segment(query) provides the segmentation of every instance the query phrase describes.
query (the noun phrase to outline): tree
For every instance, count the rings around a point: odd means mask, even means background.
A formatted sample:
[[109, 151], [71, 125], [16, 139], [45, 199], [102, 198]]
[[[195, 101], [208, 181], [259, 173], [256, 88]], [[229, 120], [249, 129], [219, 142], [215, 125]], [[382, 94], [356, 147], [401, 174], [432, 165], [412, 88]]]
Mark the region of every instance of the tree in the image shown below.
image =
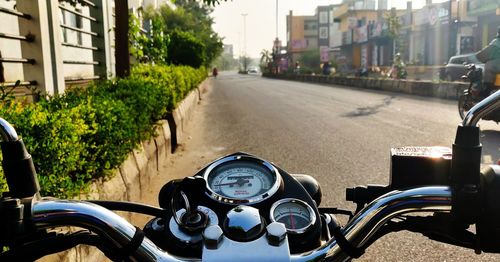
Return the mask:
[[388, 32], [389, 36], [393, 41], [395, 53], [405, 53], [403, 41], [401, 37], [401, 30], [402, 26], [401, 22], [400, 17], [398, 17], [395, 9], [394, 8], [390, 10], [390, 11], [386, 16], [385, 18], [387, 21], [389, 28]]
[[272, 54], [269, 50], [263, 49], [260, 53], [261, 57], [260, 60], [260, 64], [263, 65], [268, 65], [268, 63], [272, 62]]
[[320, 60], [320, 54], [319, 49], [312, 49], [306, 51], [300, 56], [299, 63], [300, 63], [302, 67], [302, 71], [307, 70], [317, 71], [319, 70], [321, 61]]
[[150, 18], [152, 25], [149, 33], [145, 33], [143, 32], [138, 19], [135, 15], [131, 14], [129, 17], [129, 36], [130, 48], [129, 46], [130, 53], [136, 60], [144, 62], [146, 61], [160, 63], [164, 63], [167, 57], [167, 47], [169, 39], [163, 30], [164, 27], [163, 22], [157, 15]]
[[176, 30], [170, 34], [170, 43], [168, 46], [168, 54], [167, 62], [171, 64], [178, 65], [186, 65], [194, 67], [199, 67], [205, 64], [206, 60], [205, 47], [204, 43], [203, 43], [189, 32], [182, 32]]
[[222, 39], [211, 27], [214, 22], [210, 15], [214, 9], [206, 4], [195, 1], [182, 0], [175, 1], [177, 7], [175, 10], [166, 5], [162, 6], [159, 11], [156, 11], [163, 21], [165, 29], [164, 31], [169, 34], [175, 31], [180, 31], [189, 33], [200, 41], [204, 46], [200, 52], [204, 53], [205, 59], [204, 65], [208, 66], [222, 53], [223, 49]]

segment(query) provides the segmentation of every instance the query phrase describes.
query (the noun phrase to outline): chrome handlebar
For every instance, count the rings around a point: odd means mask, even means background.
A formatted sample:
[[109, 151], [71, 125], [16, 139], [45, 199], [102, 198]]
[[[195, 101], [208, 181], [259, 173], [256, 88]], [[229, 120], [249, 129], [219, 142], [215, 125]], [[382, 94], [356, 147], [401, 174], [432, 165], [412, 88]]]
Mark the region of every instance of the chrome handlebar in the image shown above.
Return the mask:
[[484, 99], [473, 107], [471, 109], [467, 114], [463, 120], [462, 125], [465, 126], [476, 126], [480, 119], [481, 119], [490, 113], [496, 110], [500, 110], [500, 90], [499, 90]]
[[[345, 237], [353, 246], [358, 247], [362, 246], [373, 237], [376, 232], [388, 221], [396, 216], [408, 213], [431, 212], [451, 212], [451, 188], [444, 186], [437, 187], [424, 187], [401, 191], [396, 191], [390, 192], [380, 197], [361, 210], [342, 230]], [[348, 256], [336, 243], [335, 239], [332, 239], [321, 247], [313, 251], [297, 255], [292, 255], [292, 261], [315, 261], [320, 258], [336, 261], [344, 261]]]
[[[360, 247], [367, 243], [385, 223], [396, 216], [408, 213], [425, 212], [449, 212], [451, 208], [451, 191], [449, 187], [442, 186], [438, 187], [424, 187], [401, 191], [393, 191], [375, 200], [358, 213], [344, 228], [343, 232], [346, 238], [352, 245]], [[48, 228], [68, 226], [76, 226], [90, 230], [115, 244], [117, 248], [121, 248], [131, 241], [135, 233], [136, 228], [124, 219], [113, 212], [102, 207], [88, 202], [60, 200], [43, 199], [34, 203], [32, 207], [34, 225], [38, 228]], [[322, 246], [312, 251], [300, 254], [291, 255], [291, 261], [317, 261], [326, 259], [340, 261], [344, 260], [349, 257], [337, 245], [336, 240], [332, 238]], [[158, 248], [149, 239], [145, 238], [138, 249], [134, 254], [134, 258], [140, 261], [198, 261], [198, 259], [176, 257]]]
[[11, 142], [19, 140], [18, 136], [16, 131], [11, 124], [4, 119], [2, 118], [0, 118], [0, 135], [2, 139], [2, 141], [9, 142]]

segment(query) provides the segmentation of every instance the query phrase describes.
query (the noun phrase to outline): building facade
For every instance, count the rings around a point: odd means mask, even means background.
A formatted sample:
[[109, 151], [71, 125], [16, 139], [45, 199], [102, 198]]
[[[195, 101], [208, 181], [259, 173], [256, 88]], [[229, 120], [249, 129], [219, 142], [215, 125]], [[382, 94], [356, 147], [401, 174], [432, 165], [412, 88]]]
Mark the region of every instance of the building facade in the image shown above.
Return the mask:
[[[500, 25], [500, 2], [496, 0], [453, 0], [437, 3], [427, 0], [425, 6], [419, 9], [413, 9], [411, 1], [408, 0], [406, 9], [398, 10], [392, 9], [387, 11], [387, 0], [378, 0], [376, 9], [375, 1], [365, 0], [345, 0], [341, 5], [318, 6], [314, 16], [293, 16], [292, 11], [287, 18], [287, 38], [288, 50], [294, 61], [306, 50], [319, 49], [321, 61], [335, 61], [345, 71], [350, 71], [377, 66], [392, 66], [395, 53], [400, 53], [406, 64], [421, 66], [441, 66], [448, 61], [451, 56], [476, 52], [490, 43], [496, 35], [497, 29]], [[396, 16], [399, 26], [397, 35], [393, 36], [390, 20], [390, 16]]]
[[318, 41], [319, 40], [318, 35], [319, 34], [318, 27], [318, 19], [317, 15], [311, 16], [294, 16], [291, 10], [287, 16], [287, 52], [292, 63], [300, 59], [300, 57], [305, 51], [310, 50], [314, 50], [319, 48]]

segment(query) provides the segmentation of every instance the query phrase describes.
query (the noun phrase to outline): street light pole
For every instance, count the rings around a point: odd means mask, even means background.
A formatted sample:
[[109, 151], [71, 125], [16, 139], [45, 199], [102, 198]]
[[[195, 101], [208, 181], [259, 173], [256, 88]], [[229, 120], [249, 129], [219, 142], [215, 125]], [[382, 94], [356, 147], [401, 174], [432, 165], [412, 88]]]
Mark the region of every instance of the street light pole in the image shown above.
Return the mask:
[[278, 0], [276, 0], [276, 39], [278, 39]]
[[244, 53], [243, 60], [244, 69], [245, 73], [247, 70], [247, 66], [246, 51], [246, 16], [249, 14], [245, 13], [242, 13], [244, 14], [240, 14], [243, 16], [244, 30], [244, 37], [243, 35], [244, 41], [244, 48], [243, 55]]

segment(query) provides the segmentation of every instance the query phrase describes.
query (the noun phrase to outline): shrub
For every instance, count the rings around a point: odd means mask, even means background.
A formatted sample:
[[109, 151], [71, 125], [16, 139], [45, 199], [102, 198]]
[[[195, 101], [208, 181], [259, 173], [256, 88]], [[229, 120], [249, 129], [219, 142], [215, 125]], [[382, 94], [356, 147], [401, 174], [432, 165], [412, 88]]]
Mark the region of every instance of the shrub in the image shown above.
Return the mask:
[[[187, 66], [170, 66], [140, 65], [133, 68], [129, 78], [101, 81], [84, 88], [71, 89], [62, 95], [53, 97], [39, 103], [26, 105], [14, 102], [6, 102], [0, 106], [0, 115], [12, 124], [25, 143], [28, 150], [32, 155], [39, 178], [42, 194], [63, 198], [72, 198], [85, 191], [93, 180], [105, 177], [109, 174], [109, 170], [119, 167], [130, 152], [144, 140], [151, 138], [154, 134], [155, 123], [166, 116], [182, 99], [206, 77], [207, 73], [204, 68], [195, 69]], [[4, 177], [0, 174], [0, 192], [7, 191]]]
[[87, 163], [85, 158], [89, 153], [85, 142], [82, 138], [85, 134], [91, 132], [86, 124], [82, 120], [82, 106], [55, 111], [51, 112], [39, 104], [24, 105], [17, 103], [10, 103], [12, 104], [2, 106], [0, 110], [0, 114], [12, 124], [24, 142], [33, 158], [40, 182], [43, 187], [44, 192], [49, 192], [55, 196], [73, 196], [83, 190], [88, 184], [92, 175], [92, 170], [86, 170]]

